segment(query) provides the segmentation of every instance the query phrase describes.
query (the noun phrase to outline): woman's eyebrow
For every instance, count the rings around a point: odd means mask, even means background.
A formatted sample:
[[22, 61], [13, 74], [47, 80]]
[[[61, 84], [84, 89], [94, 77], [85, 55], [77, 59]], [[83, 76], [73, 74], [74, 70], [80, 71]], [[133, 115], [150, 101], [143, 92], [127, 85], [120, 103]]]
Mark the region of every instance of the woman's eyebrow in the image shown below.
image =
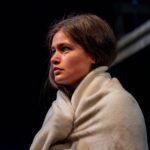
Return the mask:
[[[59, 48], [60, 47], [67, 46], [71, 46], [71, 45], [65, 42], [63, 42], [58, 44], [55, 46]], [[52, 49], [55, 49], [55, 47], [53, 46], [49, 47]]]

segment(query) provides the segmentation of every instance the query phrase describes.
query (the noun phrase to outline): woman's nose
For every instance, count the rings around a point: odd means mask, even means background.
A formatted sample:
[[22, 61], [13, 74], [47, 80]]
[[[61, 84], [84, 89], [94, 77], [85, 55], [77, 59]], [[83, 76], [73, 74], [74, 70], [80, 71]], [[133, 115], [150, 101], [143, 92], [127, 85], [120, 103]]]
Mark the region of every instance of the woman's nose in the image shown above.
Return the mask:
[[57, 64], [60, 62], [60, 56], [59, 52], [55, 52], [51, 57], [50, 61], [52, 62], [50, 63]]

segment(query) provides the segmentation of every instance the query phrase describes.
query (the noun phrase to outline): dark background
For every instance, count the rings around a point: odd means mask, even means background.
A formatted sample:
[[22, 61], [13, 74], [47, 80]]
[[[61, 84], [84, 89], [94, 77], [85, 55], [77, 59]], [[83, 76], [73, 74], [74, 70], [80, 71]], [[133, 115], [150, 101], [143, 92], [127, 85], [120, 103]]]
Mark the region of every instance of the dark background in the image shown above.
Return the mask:
[[[126, 1], [112, 0], [97, 1], [99, 0], [75, 1], [73, 0], [69, 2], [65, 1], [32, 0], [30, 1], [7, 1], [1, 4], [2, 9], [1, 25], [1, 68], [1, 94], [0, 117], [1, 121], [0, 126], [0, 150], [28, 150], [34, 136], [41, 126], [45, 115], [51, 103], [55, 97], [55, 92], [53, 89], [43, 90], [45, 81], [47, 76], [48, 60], [49, 53], [47, 48], [45, 45], [46, 36], [49, 26], [54, 20], [66, 15], [71, 12], [89, 12], [97, 14], [108, 22], [113, 28], [118, 39], [118, 40], [126, 34], [142, 24], [150, 18], [149, 12], [139, 12], [136, 8], [140, 6], [150, 6], [149, 0], [134, 1], [136, 0]], [[118, 77], [126, 89], [134, 95], [139, 103], [144, 114], [148, 133], [148, 139], [150, 136], [149, 101], [149, 93], [150, 77], [149, 68], [150, 62], [149, 58], [150, 54], [150, 45], [122, 62], [110, 69], [112, 75]], [[117, 19], [120, 14], [123, 16], [124, 21], [123, 26], [117, 27]], [[137, 11], [122, 12], [121, 5], [127, 4], [127, 11], [129, 6]]]

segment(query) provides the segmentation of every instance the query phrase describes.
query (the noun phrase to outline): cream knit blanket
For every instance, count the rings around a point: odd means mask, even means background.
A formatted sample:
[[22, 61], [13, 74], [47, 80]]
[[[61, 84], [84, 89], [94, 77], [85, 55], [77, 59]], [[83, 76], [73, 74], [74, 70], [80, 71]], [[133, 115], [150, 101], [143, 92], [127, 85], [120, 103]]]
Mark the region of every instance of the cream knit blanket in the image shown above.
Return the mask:
[[130, 94], [124, 89], [116, 78], [111, 78], [109, 74], [110, 73], [106, 73], [107, 67], [103, 66], [96, 69], [89, 73], [82, 81], [77, 88], [72, 96], [71, 101], [63, 92], [59, 91], [57, 93], [57, 99], [53, 103], [46, 116], [42, 127], [35, 137], [31, 146], [29, 150], [148, 150], [146, 130], [143, 115], [140, 108], [138, 104], [131, 94]]

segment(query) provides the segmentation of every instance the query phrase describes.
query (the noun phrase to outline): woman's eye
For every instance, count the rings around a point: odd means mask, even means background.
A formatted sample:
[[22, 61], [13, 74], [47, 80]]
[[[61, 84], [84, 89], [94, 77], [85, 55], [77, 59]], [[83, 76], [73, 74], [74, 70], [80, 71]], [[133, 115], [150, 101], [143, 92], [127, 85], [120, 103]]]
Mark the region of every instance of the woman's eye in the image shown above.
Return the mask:
[[62, 49], [62, 52], [66, 52], [65, 53], [71, 50], [70, 49], [69, 47], [62, 47], [61, 51]]
[[50, 52], [51, 56], [53, 56], [56, 51], [57, 50], [52, 49]]

